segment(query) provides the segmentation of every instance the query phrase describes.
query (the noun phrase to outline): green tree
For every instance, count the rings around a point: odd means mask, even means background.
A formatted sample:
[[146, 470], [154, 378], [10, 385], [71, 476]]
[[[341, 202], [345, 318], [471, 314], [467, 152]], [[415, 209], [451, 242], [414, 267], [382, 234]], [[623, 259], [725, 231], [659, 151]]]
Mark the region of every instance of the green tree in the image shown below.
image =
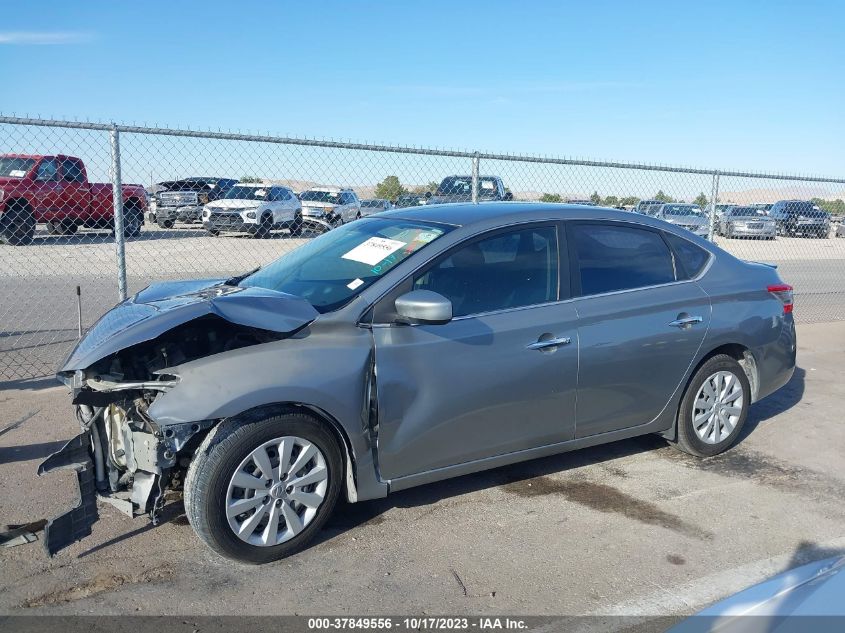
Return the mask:
[[602, 200], [601, 196], [599, 195], [597, 191], [594, 191], [592, 195], [590, 197], [590, 201], [594, 203], [595, 204], [601, 204]]
[[625, 196], [620, 201], [620, 206], [633, 206], [637, 204], [640, 200], [640, 198], [633, 196]]
[[401, 195], [402, 195], [408, 192], [401, 184], [398, 177], [394, 175], [389, 175], [375, 187], [375, 197], [378, 198], [394, 201]]
[[562, 198], [560, 194], [544, 193], [540, 198], [540, 202], [553, 203], [558, 203], [562, 202]]
[[620, 205], [619, 199], [615, 196], [610, 195], [604, 198], [603, 202], [601, 204], [608, 207], [616, 207]]
[[264, 181], [260, 178], [258, 178], [253, 176], [242, 176], [239, 181], [239, 182], [244, 183], [260, 183]]
[[671, 203], [676, 201], [673, 198], [664, 193], [663, 190], [660, 190], [655, 194], [654, 199], [665, 203]]
[[826, 200], [819, 198], [813, 198], [811, 201], [825, 211], [834, 215], [838, 215], [840, 216], [845, 215], [845, 203], [842, 199]]

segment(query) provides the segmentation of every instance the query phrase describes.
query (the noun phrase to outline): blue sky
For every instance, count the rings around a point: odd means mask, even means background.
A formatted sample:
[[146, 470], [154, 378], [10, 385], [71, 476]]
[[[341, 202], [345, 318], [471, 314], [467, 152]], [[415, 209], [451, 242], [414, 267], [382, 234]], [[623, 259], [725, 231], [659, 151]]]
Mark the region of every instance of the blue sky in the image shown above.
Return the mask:
[[483, 0], [459, 2], [242, 2], [91, 2], [15, 3], [6, 7], [0, 30], [0, 75], [4, 79], [1, 112], [287, 134], [440, 147], [845, 176], [845, 47], [842, 41], [845, 4], [838, 0], [811, 2], [560, 2]]

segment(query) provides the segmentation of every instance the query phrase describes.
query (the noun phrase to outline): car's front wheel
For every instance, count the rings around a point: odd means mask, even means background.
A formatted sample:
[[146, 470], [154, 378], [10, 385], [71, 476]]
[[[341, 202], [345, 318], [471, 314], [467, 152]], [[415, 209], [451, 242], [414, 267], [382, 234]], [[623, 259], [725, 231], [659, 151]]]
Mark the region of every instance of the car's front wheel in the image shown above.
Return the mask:
[[185, 484], [185, 505], [187, 517], [200, 538], [213, 549], [224, 556], [246, 563], [259, 564], [279, 559], [301, 550], [323, 525], [335, 505], [341, 486], [343, 468], [340, 448], [330, 430], [312, 416], [297, 412], [278, 415], [267, 414], [227, 420], [211, 431], [198, 450], [190, 466]]
[[706, 361], [697, 371], [690, 382], [682, 400], [678, 414], [676, 447], [695, 456], [706, 457], [717, 455], [731, 447], [739, 435], [747, 417], [751, 396], [749, 380], [740, 364], [733, 358], [727, 355], [717, 355]]

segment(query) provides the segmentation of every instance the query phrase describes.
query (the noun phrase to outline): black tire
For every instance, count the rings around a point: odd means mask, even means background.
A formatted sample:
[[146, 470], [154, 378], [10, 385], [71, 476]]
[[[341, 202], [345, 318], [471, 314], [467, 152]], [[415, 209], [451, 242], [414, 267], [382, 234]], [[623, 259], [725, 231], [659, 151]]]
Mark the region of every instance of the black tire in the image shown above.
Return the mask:
[[16, 246], [28, 245], [32, 243], [36, 228], [36, 222], [32, 210], [26, 202], [14, 201], [7, 205], [7, 209], [0, 217], [0, 241], [9, 245]]
[[301, 213], [297, 212], [295, 215], [293, 224], [290, 227], [290, 235], [293, 237], [300, 237], [303, 232], [303, 221]]
[[[124, 239], [128, 239], [136, 237], [140, 235], [144, 221], [143, 213], [136, 203], [128, 200], [124, 205], [123, 230]], [[116, 228], [112, 222], [111, 234], [115, 236]]]
[[[212, 430], [199, 447], [189, 468], [184, 487], [184, 503], [188, 520], [200, 538], [212, 549], [225, 557], [249, 564], [262, 564], [280, 559], [303, 549], [321, 528], [330, 515], [336, 503], [344, 478], [342, 454], [334, 435], [322, 422], [307, 414], [296, 412], [277, 414], [256, 412], [226, 420]], [[328, 474], [328, 483], [324, 498], [310, 522], [294, 537], [277, 545], [269, 546], [254, 545], [241, 540], [229, 525], [226, 513], [226, 500], [229, 481], [239, 466], [251, 452], [266, 442], [286, 436], [294, 436], [306, 440], [317, 447], [324, 457]]]
[[[741, 432], [749, 411], [751, 395], [749, 381], [743, 369], [735, 359], [727, 355], [717, 355], [707, 360], [696, 372], [689, 383], [680, 404], [677, 420], [677, 437], [673, 445], [682, 451], [698, 457], [710, 457], [723, 452], [732, 446]], [[707, 443], [698, 436], [693, 423], [696, 397], [703, 384], [717, 372], [729, 372], [737, 378], [742, 390], [742, 405], [740, 413], [732, 431], [723, 439], [715, 443]]]
[[174, 220], [170, 219], [157, 220], [158, 226], [163, 229], [172, 229], [175, 224]]
[[261, 219], [259, 223], [252, 232], [252, 236], [257, 239], [265, 239], [271, 237], [273, 226], [273, 220], [272, 215], [266, 214], [261, 217]]

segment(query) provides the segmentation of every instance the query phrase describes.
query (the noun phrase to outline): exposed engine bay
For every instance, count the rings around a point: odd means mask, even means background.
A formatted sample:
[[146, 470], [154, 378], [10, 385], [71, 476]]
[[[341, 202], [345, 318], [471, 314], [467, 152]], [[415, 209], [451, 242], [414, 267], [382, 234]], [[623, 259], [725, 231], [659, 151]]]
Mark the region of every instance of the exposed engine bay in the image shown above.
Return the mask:
[[62, 468], [76, 469], [80, 487], [80, 501], [76, 508], [47, 524], [45, 544], [50, 555], [90, 533], [90, 525], [97, 520], [96, 504], [89, 497], [96, 496], [130, 516], [148, 514], [155, 525], [158, 521], [167, 490], [180, 490], [192, 454], [206, 433], [219, 420], [203, 420], [181, 424], [158, 425], [148, 414], [148, 408], [159, 395], [177, 385], [180, 377], [166, 373], [168, 369], [208, 356], [284, 338], [284, 334], [231, 323], [215, 315], [209, 315], [180, 325], [149, 341], [144, 341], [103, 358], [87, 369], [59, 375], [71, 389], [77, 417], [82, 433], [42, 464], [39, 474]]

